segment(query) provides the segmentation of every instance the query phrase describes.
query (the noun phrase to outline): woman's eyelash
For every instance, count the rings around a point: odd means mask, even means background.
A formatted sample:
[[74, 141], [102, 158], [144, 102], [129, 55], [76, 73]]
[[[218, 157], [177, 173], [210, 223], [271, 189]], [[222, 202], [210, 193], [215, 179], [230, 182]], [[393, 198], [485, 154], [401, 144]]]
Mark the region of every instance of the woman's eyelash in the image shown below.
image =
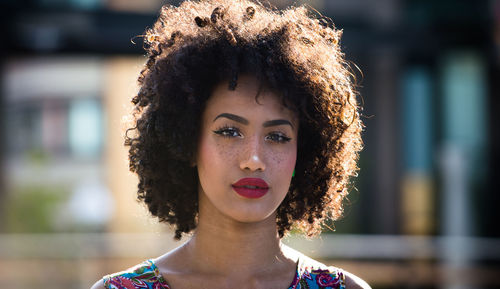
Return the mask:
[[[212, 132], [223, 137], [229, 138], [236, 137], [242, 137], [242, 135], [239, 129], [235, 127], [229, 126], [224, 126], [222, 127], [217, 129]], [[284, 143], [288, 142], [292, 139], [291, 138], [286, 136], [287, 135], [281, 132], [272, 132], [265, 136], [266, 141], [267, 140], [277, 143]]]
[[224, 137], [237, 137], [241, 136], [241, 134], [238, 128], [235, 127], [225, 126], [213, 131], [216, 134], [220, 135]]
[[281, 143], [285, 143], [290, 141], [291, 139], [291, 138], [280, 132], [272, 132], [266, 136], [266, 140], [270, 140], [274, 142]]

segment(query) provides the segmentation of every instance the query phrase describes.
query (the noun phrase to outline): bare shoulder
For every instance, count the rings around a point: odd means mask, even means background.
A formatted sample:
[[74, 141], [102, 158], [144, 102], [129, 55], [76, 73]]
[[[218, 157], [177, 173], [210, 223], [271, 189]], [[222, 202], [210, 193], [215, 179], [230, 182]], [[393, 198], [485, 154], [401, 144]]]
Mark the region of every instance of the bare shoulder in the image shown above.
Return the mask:
[[344, 271], [345, 278], [346, 284], [346, 288], [349, 289], [371, 289], [371, 287], [363, 280], [357, 276], [351, 273]]
[[105, 289], [104, 284], [102, 279], [98, 281], [89, 289]]

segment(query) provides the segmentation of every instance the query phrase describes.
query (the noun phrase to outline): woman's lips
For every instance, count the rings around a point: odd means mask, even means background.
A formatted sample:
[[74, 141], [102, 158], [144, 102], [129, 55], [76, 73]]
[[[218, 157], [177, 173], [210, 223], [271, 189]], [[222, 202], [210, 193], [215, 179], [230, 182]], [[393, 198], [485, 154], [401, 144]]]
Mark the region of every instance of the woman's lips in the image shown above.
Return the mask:
[[259, 198], [265, 195], [269, 189], [268, 184], [263, 180], [259, 178], [244, 178], [237, 181], [236, 183], [232, 184], [233, 189], [240, 195], [246, 198], [250, 198], [252, 199]]

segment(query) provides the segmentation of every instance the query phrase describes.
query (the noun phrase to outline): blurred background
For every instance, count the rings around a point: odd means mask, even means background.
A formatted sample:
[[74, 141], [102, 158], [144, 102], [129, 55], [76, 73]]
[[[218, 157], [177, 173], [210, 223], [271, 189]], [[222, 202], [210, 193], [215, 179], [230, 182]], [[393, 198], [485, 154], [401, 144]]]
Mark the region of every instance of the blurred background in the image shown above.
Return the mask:
[[[354, 272], [376, 288], [500, 288], [500, 208], [498, 182], [500, 178], [500, 136], [498, 112], [500, 108], [500, 0], [326, 0], [302, 1], [270, 0], [277, 7], [307, 3], [328, 17], [344, 32], [342, 46], [347, 58], [359, 67], [358, 82], [364, 104], [365, 148], [361, 155], [359, 176], [347, 202], [344, 218], [333, 225], [335, 232], [325, 232], [319, 239], [309, 240], [293, 235], [286, 239], [287, 243], [319, 260]], [[154, 257], [178, 245], [169, 229], [148, 216], [145, 209], [135, 201], [136, 177], [128, 172], [127, 152], [123, 145], [123, 120], [130, 108], [130, 100], [137, 90], [136, 79], [145, 59], [140, 36], [155, 20], [162, 4], [178, 5], [179, 1], [135, 0], [2, 0], [0, 7], [0, 92], [0, 288], [88, 288], [103, 275], [124, 269], [145, 259]]]

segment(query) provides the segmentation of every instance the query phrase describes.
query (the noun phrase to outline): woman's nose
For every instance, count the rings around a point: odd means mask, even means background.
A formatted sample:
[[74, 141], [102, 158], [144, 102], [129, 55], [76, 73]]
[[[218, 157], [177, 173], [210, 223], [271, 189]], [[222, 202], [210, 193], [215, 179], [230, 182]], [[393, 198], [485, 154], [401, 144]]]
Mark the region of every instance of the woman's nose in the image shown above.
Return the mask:
[[244, 170], [257, 171], [264, 171], [266, 167], [262, 154], [262, 148], [260, 143], [258, 139], [253, 139], [248, 142], [240, 162], [240, 169]]

